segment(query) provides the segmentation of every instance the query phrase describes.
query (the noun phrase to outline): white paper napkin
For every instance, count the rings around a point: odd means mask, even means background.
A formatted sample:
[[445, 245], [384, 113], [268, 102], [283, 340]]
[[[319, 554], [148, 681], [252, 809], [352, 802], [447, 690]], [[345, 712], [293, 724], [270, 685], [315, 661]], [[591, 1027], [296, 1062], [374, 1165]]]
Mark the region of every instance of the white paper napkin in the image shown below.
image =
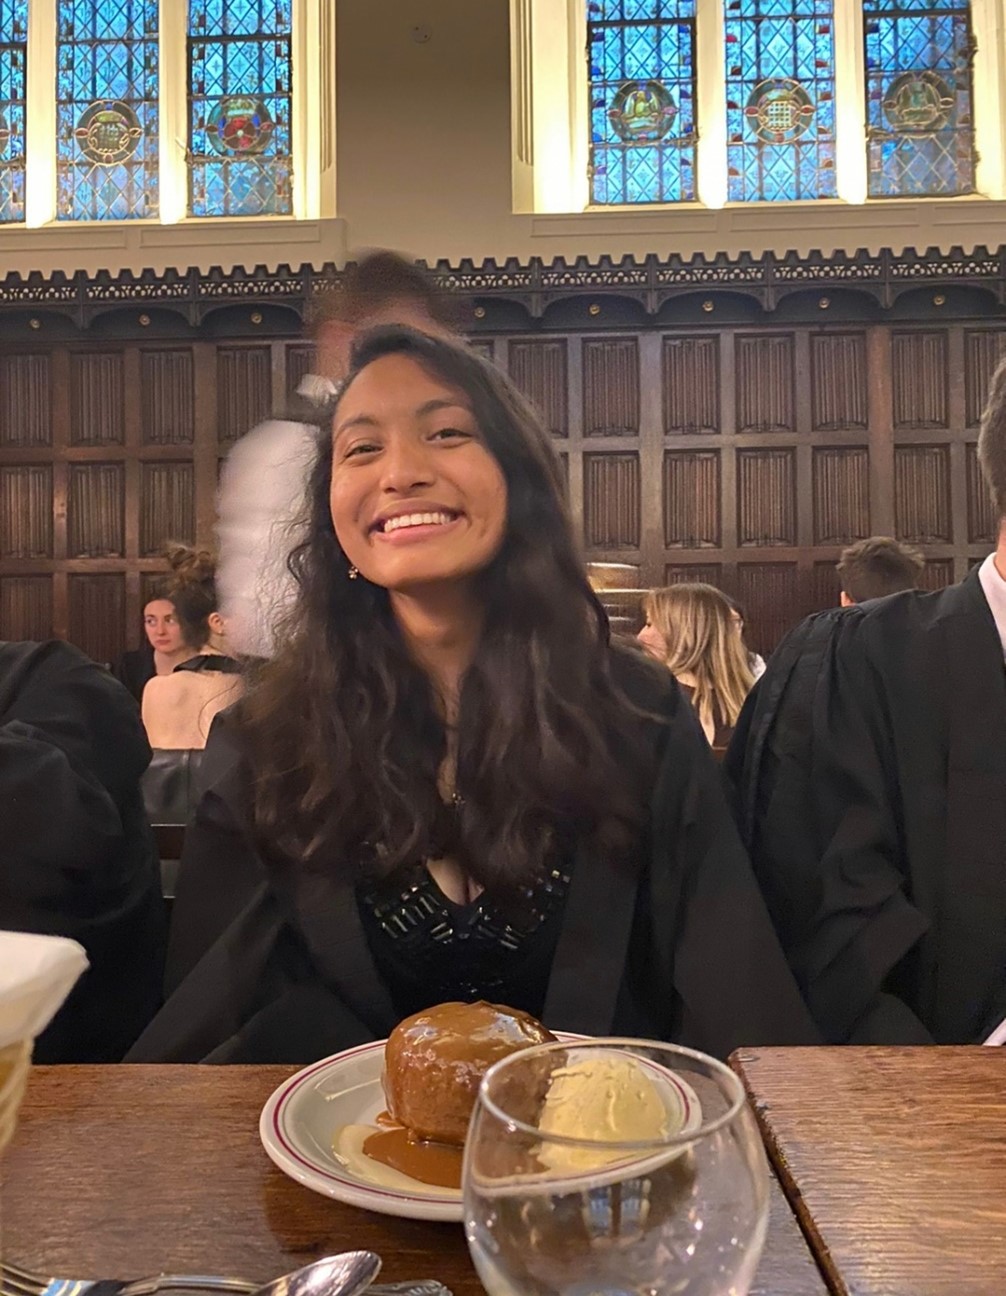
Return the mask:
[[75, 941], [60, 937], [0, 931], [0, 1048], [19, 1041], [37, 1037], [53, 1017], [88, 964], [84, 949]]

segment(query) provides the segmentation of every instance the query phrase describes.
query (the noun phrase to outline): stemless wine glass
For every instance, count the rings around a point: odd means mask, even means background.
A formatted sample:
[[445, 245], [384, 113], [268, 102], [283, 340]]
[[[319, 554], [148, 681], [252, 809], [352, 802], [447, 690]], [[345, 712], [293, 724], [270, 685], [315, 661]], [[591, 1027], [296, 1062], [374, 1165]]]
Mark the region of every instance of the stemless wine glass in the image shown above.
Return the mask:
[[463, 1178], [466, 1237], [479, 1276], [491, 1296], [743, 1296], [749, 1289], [764, 1243], [768, 1211], [768, 1169], [757, 1128], [738, 1079], [724, 1064], [691, 1049], [632, 1039], [590, 1039], [542, 1045], [516, 1052], [490, 1068], [482, 1082], [466, 1143]]

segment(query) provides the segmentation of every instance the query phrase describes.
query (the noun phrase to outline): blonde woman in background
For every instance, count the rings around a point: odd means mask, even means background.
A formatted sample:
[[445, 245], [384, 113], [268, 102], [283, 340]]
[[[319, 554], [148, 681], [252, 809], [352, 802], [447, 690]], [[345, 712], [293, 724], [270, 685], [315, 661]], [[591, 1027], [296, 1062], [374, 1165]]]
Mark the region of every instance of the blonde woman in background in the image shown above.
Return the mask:
[[646, 650], [668, 667], [692, 703], [717, 759], [723, 756], [746, 697], [755, 681], [746, 650], [738, 633], [729, 600], [717, 588], [701, 583], [683, 583], [651, 591], [644, 600], [645, 625], [637, 637]]

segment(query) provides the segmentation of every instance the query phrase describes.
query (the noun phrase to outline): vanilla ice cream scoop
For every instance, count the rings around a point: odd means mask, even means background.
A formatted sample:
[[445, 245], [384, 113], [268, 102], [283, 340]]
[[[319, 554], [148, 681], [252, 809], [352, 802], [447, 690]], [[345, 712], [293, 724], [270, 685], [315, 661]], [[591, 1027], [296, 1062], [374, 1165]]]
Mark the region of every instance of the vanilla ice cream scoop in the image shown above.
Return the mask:
[[[641, 1154], [622, 1147], [603, 1148], [603, 1144], [650, 1143], [658, 1145], [690, 1125], [687, 1095], [671, 1073], [645, 1059], [613, 1050], [570, 1050], [566, 1064], [552, 1072], [537, 1127], [544, 1138], [534, 1156], [548, 1171], [584, 1172], [619, 1161], [632, 1160]], [[590, 1141], [580, 1147], [549, 1141], [549, 1136]]]

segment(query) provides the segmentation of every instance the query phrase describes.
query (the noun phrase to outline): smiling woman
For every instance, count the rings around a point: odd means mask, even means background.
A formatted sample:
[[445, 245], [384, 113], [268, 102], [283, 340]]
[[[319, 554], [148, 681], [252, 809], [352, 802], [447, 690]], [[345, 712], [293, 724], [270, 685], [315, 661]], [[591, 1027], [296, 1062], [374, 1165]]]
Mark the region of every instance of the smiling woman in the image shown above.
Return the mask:
[[132, 1054], [136, 1060], [303, 1061], [387, 1034], [400, 1018], [443, 1001], [486, 999], [530, 1013], [554, 1029], [682, 1039], [720, 1054], [745, 1043], [810, 1041], [815, 1035], [776, 943], [700, 730], [667, 671], [609, 642], [608, 624], [574, 545], [558, 460], [536, 414], [499, 371], [461, 346], [396, 325], [362, 337], [313, 472], [304, 542], [291, 560], [300, 591], [281, 647], [238, 706], [217, 721], [206, 754], [206, 794], [188, 831], [176, 902], [169, 988], [175, 992]]
[[507, 485], [500, 466], [486, 446], [466, 393], [447, 384], [409, 355], [391, 353], [374, 362], [356, 378], [340, 402], [333, 446], [330, 504], [335, 533], [349, 561], [367, 579], [388, 590], [399, 606], [410, 591], [454, 584], [456, 596], [465, 597], [464, 582], [489, 564], [504, 543]]

